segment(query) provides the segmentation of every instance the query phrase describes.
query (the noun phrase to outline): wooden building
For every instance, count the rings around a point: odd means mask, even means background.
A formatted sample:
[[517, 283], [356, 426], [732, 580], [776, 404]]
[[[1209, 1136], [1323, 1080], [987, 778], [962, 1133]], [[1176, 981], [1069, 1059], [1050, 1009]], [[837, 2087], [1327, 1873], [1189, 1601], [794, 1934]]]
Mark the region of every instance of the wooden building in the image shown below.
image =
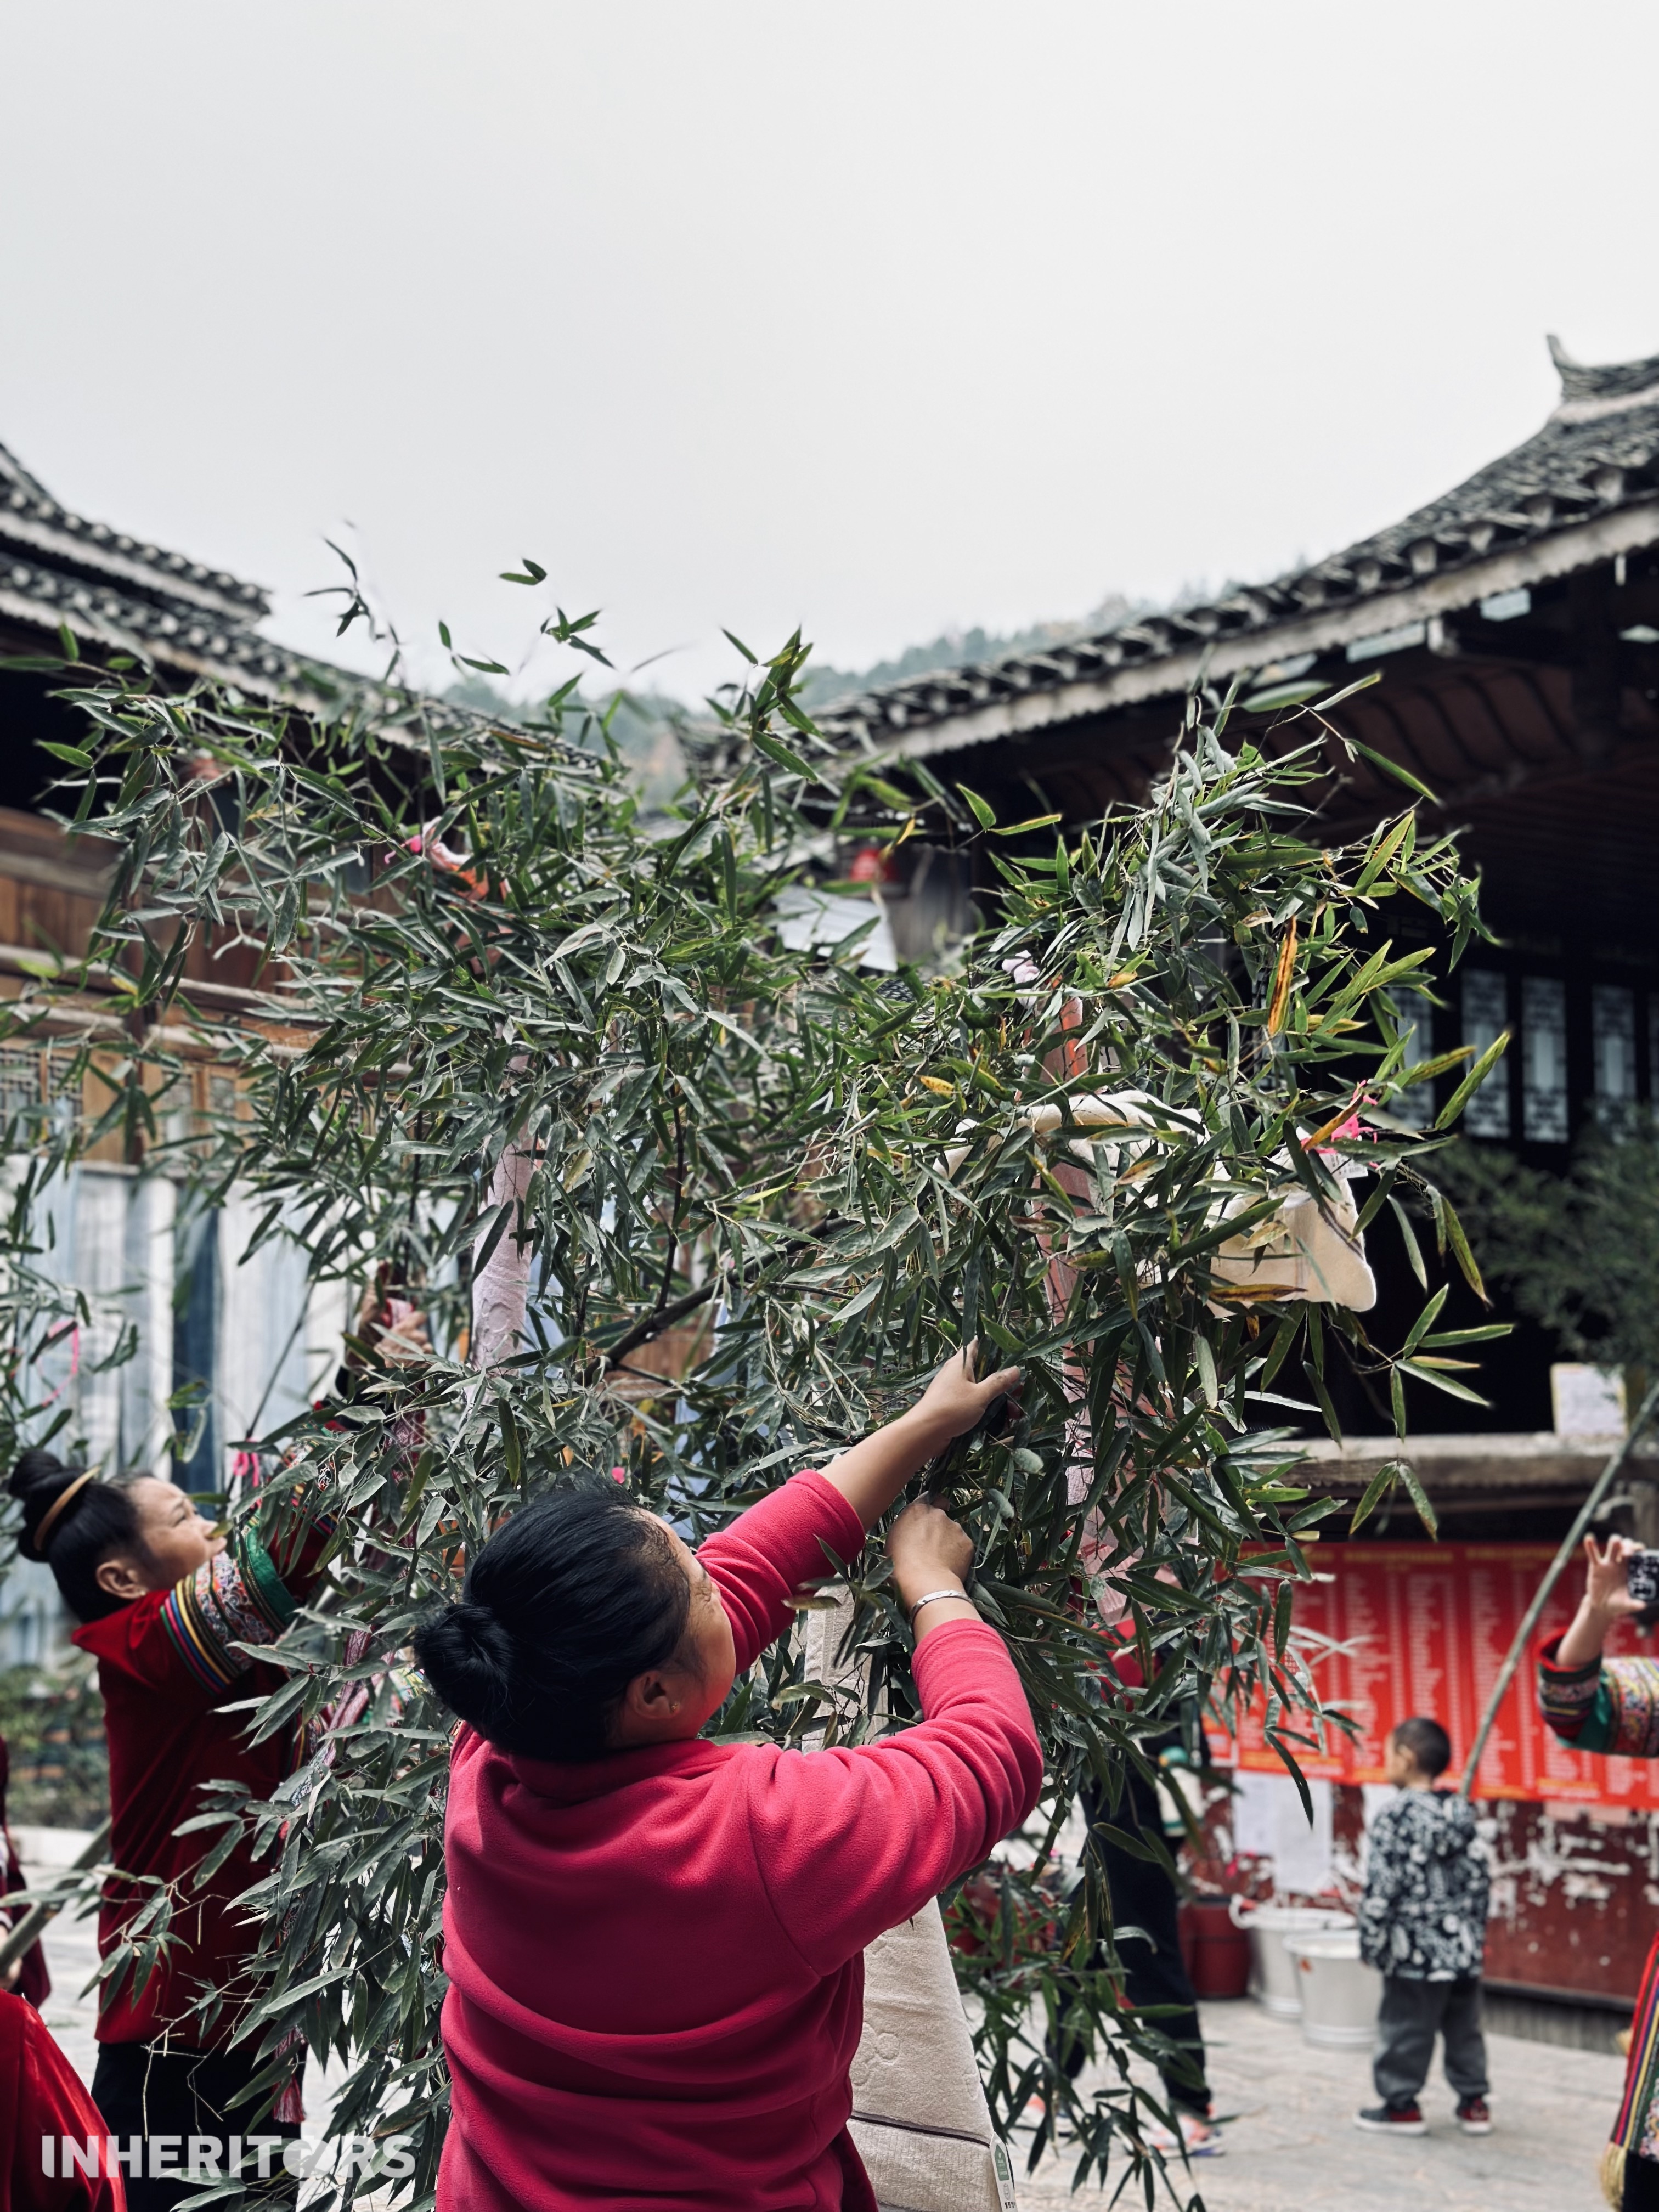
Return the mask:
[[[1472, 951], [1433, 1006], [1407, 1007], [1436, 1050], [1515, 1030], [1515, 1045], [1469, 1109], [1468, 1133], [1556, 1165], [1588, 1121], [1605, 1109], [1655, 1100], [1659, 1053], [1659, 358], [1601, 368], [1575, 364], [1553, 340], [1562, 399], [1539, 434], [1429, 506], [1343, 551], [1278, 580], [1042, 651], [918, 677], [821, 708], [819, 726], [849, 748], [917, 758], [984, 793], [1006, 818], [1056, 807], [1073, 823], [1141, 793], [1168, 757], [1188, 688], [1244, 679], [1238, 729], [1280, 750], [1318, 734], [1284, 705], [1376, 672], [1382, 678], [1330, 718], [1367, 747], [1405, 765], [1437, 795], [1425, 827], [1455, 827], [1483, 881], [1483, 908], [1499, 941]], [[1553, 1448], [1548, 1346], [1526, 1330], [1488, 1368], [1498, 1417], [1449, 1415], [1447, 1443], [1430, 1450], [1443, 1492], [1473, 1516], [1510, 1516], [1535, 1496], [1552, 1527], [1583, 1481], [1583, 1453]], [[1399, 783], [1330, 744], [1316, 831], [1332, 842], [1362, 834], [1407, 799]], [[1529, 1439], [1504, 1481], [1472, 1442], [1494, 1427]]]
[[[1285, 708], [1374, 670], [1382, 680], [1337, 710], [1340, 727], [1432, 788], [1430, 824], [1460, 829], [1500, 942], [1477, 949], [1414, 1015], [1434, 1050], [1515, 1028], [1517, 1043], [1472, 1106], [1470, 1133], [1557, 1164], [1591, 1116], [1659, 1096], [1659, 936], [1654, 923], [1659, 830], [1659, 360], [1583, 368], [1556, 349], [1562, 398], [1538, 434], [1429, 506], [1336, 555], [1266, 584], [994, 663], [935, 671], [818, 709], [819, 726], [853, 752], [915, 757], [982, 792], [1007, 819], [1031, 814], [1033, 793], [1078, 823], [1144, 790], [1168, 757], [1188, 688], [1244, 678], [1243, 726], [1274, 747], [1310, 734]], [[280, 1288], [242, 1280], [234, 1220], [182, 1228], [140, 1163], [108, 1158], [82, 1169], [65, 1243], [79, 1279], [117, 1316], [148, 1299], [154, 1315], [143, 1373], [82, 1380], [88, 1428], [117, 1458], [152, 1444], [169, 1386], [210, 1376], [216, 1437], [198, 1472], [205, 1482], [266, 1389], [268, 1421], [312, 1386], [332, 1330]], [[167, 676], [222, 678], [253, 697], [322, 702], [350, 680], [289, 654], [258, 635], [267, 603], [256, 587], [68, 514], [0, 448], [0, 653], [48, 651], [65, 623], [89, 657], [142, 649]], [[1632, 1793], [1569, 1783], [1493, 1805], [1501, 1890], [1491, 1967], [1516, 2003], [1553, 1997], [1559, 2023], [1629, 1996], [1658, 1909], [1659, 1820]], [[1447, 1532], [1474, 1553], [1557, 1538], [1604, 1457], [1605, 1440], [1557, 1431], [1549, 1390], [1550, 1346], [1524, 1328], [1486, 1363], [1494, 1410], [1459, 1409], [1412, 1444]], [[52, 770], [41, 742], [78, 734], [41, 676], [0, 670], [0, 993], [53, 950], [75, 950], [98, 908], [102, 860], [87, 841], [70, 847], [35, 811]], [[885, 890], [898, 957], [924, 951], [933, 927], [958, 926], [963, 884], [953, 860], [907, 849], [908, 876]], [[1397, 784], [1332, 748], [1320, 819], [1330, 840], [1361, 834], [1401, 802]], [[1347, 1445], [1310, 1444], [1318, 1480], [1354, 1495], [1392, 1444], [1364, 1403], [1346, 1404]], [[1357, 1832], [1359, 1788], [1336, 1785], [1324, 1817], [1338, 1861]], [[51, 1095], [50, 1048], [0, 1066], [0, 1082]], [[272, 1312], [286, 1295], [299, 1325], [283, 1371], [272, 1374]], [[193, 994], [234, 1009], [252, 976], [193, 975]], [[1382, 1533], [1410, 1572], [1413, 1527], [1397, 1514]], [[1409, 1293], [1382, 1261], [1385, 1300]]]
[[[1318, 734], [1286, 707], [1375, 672], [1382, 679], [1334, 712], [1340, 729], [1407, 769], [1437, 795], [1425, 826], [1456, 829], [1484, 880], [1483, 908], [1499, 941], [1478, 947], [1413, 1014], [1435, 1051], [1515, 1030], [1515, 1044], [1467, 1114], [1469, 1136], [1559, 1168], [1591, 1118], [1659, 1101], [1659, 357], [1584, 367], [1551, 341], [1561, 398], [1540, 432], [1429, 505], [1338, 553], [1261, 585], [992, 663], [935, 671], [820, 708], [819, 725], [852, 750], [917, 759], [986, 795], [1006, 821], [1056, 807], [1073, 823], [1142, 793], [1168, 758], [1188, 689], [1243, 681], [1243, 728], [1273, 749]], [[1502, 1875], [1490, 1970], [1514, 1992], [1569, 1996], [1581, 2006], [1630, 1996], [1659, 1910], [1659, 1818], [1620, 1761], [1553, 1773], [1493, 1808]], [[1414, 1401], [1412, 1457], [1482, 1590], [1505, 1550], [1517, 1564], [1547, 1557], [1607, 1456], [1607, 1437], [1558, 1431], [1550, 1389], [1553, 1346], [1525, 1324], [1482, 1362], [1492, 1410]], [[1452, 1663], [1478, 1681], [1489, 1654], [1446, 1652], [1444, 1577], [1413, 1550], [1413, 1516], [1395, 1513], [1382, 1534], [1425, 1609], [1418, 1627], [1397, 1632], [1425, 1662], [1416, 1698], [1445, 1702]], [[1329, 744], [1317, 833], [1332, 842], [1364, 833], [1403, 803], [1397, 782]], [[1395, 1448], [1385, 1411], [1349, 1395], [1342, 1408], [1347, 1444], [1312, 1443], [1315, 1479], [1352, 1497]], [[1628, 1486], [1623, 1522], [1659, 1542], [1659, 1459], [1651, 1445]], [[1417, 1296], [1386, 1238], [1374, 1237], [1382, 1287], [1382, 1341]], [[1339, 1788], [1334, 1833], [1353, 1837], [1359, 1792]]]
[[[173, 1179], [103, 1139], [53, 1194], [48, 1208], [53, 1263], [88, 1297], [89, 1324], [54, 1354], [46, 1380], [75, 1407], [75, 1431], [100, 1465], [154, 1464], [188, 1413], [168, 1410], [168, 1399], [188, 1387], [205, 1393], [200, 1436], [183, 1476], [202, 1490], [223, 1484], [229, 1446], [261, 1410], [267, 1425], [295, 1413], [335, 1364], [339, 1319], [327, 1299], [305, 1298], [303, 1265], [279, 1243], [238, 1266], [255, 1216], [235, 1201], [211, 1216], [184, 1217]], [[350, 682], [259, 636], [270, 603], [258, 586], [65, 510], [5, 447], [0, 447], [0, 655], [9, 663], [61, 653], [64, 629], [87, 661], [137, 654], [179, 685], [210, 677], [261, 702], [281, 699], [319, 708]], [[11, 997], [53, 960], [82, 954], [106, 893], [107, 858], [93, 839], [70, 840], [39, 811], [60, 767], [43, 744], [84, 738], [76, 714], [52, 695], [62, 678], [27, 666], [0, 665], [0, 996]], [[64, 1071], [74, 1051], [60, 1024], [0, 1048], [0, 1117], [29, 1106], [95, 1115], [107, 1100], [93, 1076], [79, 1097], [64, 1096]], [[33, 1660], [51, 1646], [59, 1624], [46, 1571], [19, 1563], [0, 1591], [0, 1662]], [[192, 958], [190, 989], [198, 1005], [234, 1015], [252, 1000], [252, 954], [239, 949], [215, 960]], [[223, 1110], [234, 1087], [206, 1043], [191, 1041], [192, 1111]], [[102, 1364], [125, 1328], [137, 1330], [137, 1354], [114, 1366]], [[82, 1030], [117, 1026], [92, 997], [78, 1019]]]

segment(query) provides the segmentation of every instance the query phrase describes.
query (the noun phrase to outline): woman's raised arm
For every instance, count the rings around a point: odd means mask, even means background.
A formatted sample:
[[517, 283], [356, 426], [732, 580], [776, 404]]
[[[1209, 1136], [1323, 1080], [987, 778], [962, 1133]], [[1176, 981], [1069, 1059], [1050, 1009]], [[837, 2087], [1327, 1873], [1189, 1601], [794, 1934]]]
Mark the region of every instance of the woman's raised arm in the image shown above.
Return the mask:
[[972, 1379], [977, 1339], [944, 1364], [915, 1407], [836, 1457], [822, 1470], [826, 1480], [846, 1498], [868, 1531], [886, 1513], [909, 1480], [951, 1442], [973, 1428], [999, 1395], [1016, 1395], [1023, 1378], [1018, 1367], [1004, 1368], [979, 1382]]

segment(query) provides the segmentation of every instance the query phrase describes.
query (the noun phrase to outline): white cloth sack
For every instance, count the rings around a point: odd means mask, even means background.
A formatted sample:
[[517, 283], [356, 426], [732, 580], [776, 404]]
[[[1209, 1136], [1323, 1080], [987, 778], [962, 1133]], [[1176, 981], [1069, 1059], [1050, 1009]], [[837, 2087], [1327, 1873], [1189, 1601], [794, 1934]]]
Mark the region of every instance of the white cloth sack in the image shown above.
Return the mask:
[[[937, 1902], [931, 1902], [912, 1919], [878, 1937], [865, 1953], [864, 2024], [850, 2072], [854, 2102], [849, 2129], [883, 2212], [1016, 2212], [1011, 2163], [992, 2125]], [[848, 1690], [858, 1686], [862, 1663], [840, 1652], [852, 1615], [852, 1600], [844, 1594], [806, 1617], [805, 1659], [807, 1679]]]
[[1358, 1211], [1346, 1179], [1340, 1179], [1340, 1196], [1321, 1206], [1300, 1184], [1291, 1188], [1278, 1212], [1243, 1234], [1223, 1243], [1212, 1262], [1212, 1275], [1266, 1297], [1293, 1298], [1340, 1306], [1358, 1312], [1370, 1311], [1376, 1301], [1376, 1283], [1366, 1260], [1364, 1237], [1358, 1226]]
[[849, 2129], [883, 2212], [1016, 2212], [1012, 2170], [1006, 2150], [994, 2131], [976, 2066], [937, 1901], [929, 1903], [915, 1917], [878, 1938], [865, 1954], [864, 2031], [850, 2071], [854, 2103]]
[[[523, 1200], [537, 1164], [534, 1148], [515, 1145], [504, 1152], [492, 1172], [485, 1221], [492, 1226], [501, 1207], [510, 1204], [514, 1210], [489, 1256], [476, 1271], [472, 1288], [472, 1316], [470, 1349], [471, 1364], [482, 1372], [519, 1353], [524, 1332], [532, 1246], [518, 1239]], [[490, 1233], [487, 1226], [475, 1245], [475, 1253]]]
[[[1278, 1212], [1220, 1246], [1210, 1266], [1215, 1277], [1267, 1303], [1295, 1297], [1368, 1312], [1376, 1304], [1376, 1284], [1370, 1268], [1349, 1179], [1358, 1170], [1343, 1159], [1333, 1169], [1339, 1191], [1322, 1206], [1290, 1171], [1290, 1160], [1279, 1155], [1287, 1171]], [[1144, 1091], [1130, 1091], [1072, 1095], [1064, 1109], [1052, 1102], [1031, 1107], [1026, 1117], [1038, 1137], [1050, 1136], [1066, 1121], [1098, 1131], [1122, 1131], [1121, 1138], [1069, 1139], [1067, 1149], [1080, 1166], [1093, 1167], [1096, 1145], [1103, 1145], [1106, 1166], [1120, 1175], [1147, 1156], [1162, 1132], [1167, 1142], [1186, 1133], [1185, 1127]], [[953, 1176], [969, 1153], [969, 1145], [958, 1142], [945, 1153], [945, 1171]], [[1241, 1212], [1253, 1201], [1242, 1196], [1227, 1201], [1224, 1213]], [[964, 1122], [957, 1133], [963, 1136], [979, 1125]]]

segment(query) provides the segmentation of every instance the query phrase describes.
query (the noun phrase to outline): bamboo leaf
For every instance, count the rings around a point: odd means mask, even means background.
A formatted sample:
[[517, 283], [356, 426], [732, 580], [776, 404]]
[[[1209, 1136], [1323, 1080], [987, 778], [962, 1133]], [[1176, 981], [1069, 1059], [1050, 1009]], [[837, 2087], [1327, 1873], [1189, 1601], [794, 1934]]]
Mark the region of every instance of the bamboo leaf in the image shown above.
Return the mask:
[[507, 1398], [502, 1395], [497, 1401], [496, 1408], [508, 1480], [515, 1489], [522, 1487], [524, 1459], [522, 1438]]
[[815, 783], [823, 780], [805, 761], [775, 738], [763, 732], [756, 731], [752, 735], [752, 742], [757, 750], [787, 772], [801, 777], [806, 783]]
[[1293, 918], [1289, 924], [1279, 951], [1273, 987], [1267, 1007], [1266, 1026], [1268, 1036], [1276, 1036], [1283, 1027], [1289, 1004], [1296, 966], [1297, 945], [1297, 927]]
[[1400, 1478], [1401, 1462], [1392, 1459], [1383, 1462], [1370, 1479], [1350, 1520], [1349, 1534], [1351, 1539], [1385, 1497], [1391, 1492]]
[[1440, 1194], [1439, 1212], [1450, 1247], [1467, 1282], [1483, 1304], [1490, 1304], [1481, 1275], [1469, 1246], [1459, 1217], [1449, 1200]]
[[1455, 1090], [1437, 1117], [1433, 1126], [1437, 1131], [1451, 1127], [1462, 1113], [1469, 1098], [1479, 1087], [1505, 1051], [1511, 1039], [1512, 1032], [1506, 1029], [1482, 1054]]
[[1410, 1462], [1403, 1461], [1400, 1464], [1400, 1475], [1421, 1522], [1431, 1538], [1437, 1538], [1438, 1528], [1437, 1514]]
[[1344, 741], [1349, 747], [1385, 774], [1413, 791], [1436, 806], [1440, 803], [1435, 793], [1411, 771], [1389, 757], [1375, 750], [1351, 735], [1345, 733]]
[[1412, 1326], [1402, 1347], [1403, 1352], [1411, 1352], [1417, 1348], [1437, 1318], [1448, 1294], [1447, 1287], [1443, 1285], [1429, 1300]]
[[1331, 711], [1360, 692], [1373, 687], [1382, 681], [1383, 671], [1373, 670], [1365, 675], [1352, 681], [1335, 692], [1319, 701], [1315, 711], [1322, 714]]
[[1402, 1204], [1390, 1193], [1388, 1202], [1395, 1217], [1409, 1264], [1419, 1285], [1426, 1293], [1428, 1287], [1428, 1277], [1419, 1245], [1412, 1224]]
[[1389, 867], [1415, 829], [1415, 816], [1408, 812], [1380, 832], [1354, 885], [1355, 894], [1364, 895]]

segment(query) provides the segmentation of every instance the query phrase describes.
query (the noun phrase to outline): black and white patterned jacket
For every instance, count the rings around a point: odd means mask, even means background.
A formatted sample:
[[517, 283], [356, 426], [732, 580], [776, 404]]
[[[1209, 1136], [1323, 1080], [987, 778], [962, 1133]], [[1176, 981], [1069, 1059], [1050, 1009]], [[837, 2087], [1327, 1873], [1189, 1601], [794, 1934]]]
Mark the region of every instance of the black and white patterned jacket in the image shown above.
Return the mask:
[[1369, 1830], [1366, 1879], [1358, 1917], [1361, 1957], [1384, 1973], [1413, 1980], [1443, 1981], [1475, 1977], [1481, 1972], [1490, 1890], [1489, 1857], [1477, 1833], [1474, 1807], [1450, 1792], [1402, 1790], [1376, 1814]]

